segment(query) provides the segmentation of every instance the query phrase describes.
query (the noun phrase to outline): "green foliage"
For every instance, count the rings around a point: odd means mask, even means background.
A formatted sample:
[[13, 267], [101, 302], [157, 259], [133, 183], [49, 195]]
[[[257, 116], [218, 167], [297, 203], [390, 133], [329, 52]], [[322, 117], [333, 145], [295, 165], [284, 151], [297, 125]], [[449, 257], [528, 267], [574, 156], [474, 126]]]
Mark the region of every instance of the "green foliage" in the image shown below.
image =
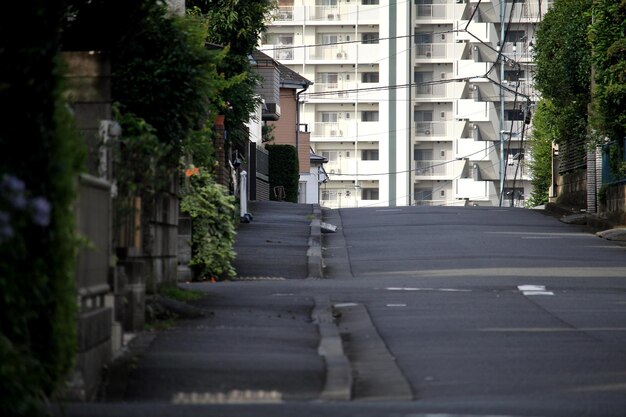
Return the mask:
[[116, 100], [120, 102], [122, 112], [133, 113], [145, 119], [155, 130], [160, 141], [170, 146], [169, 167], [177, 167], [184, 143], [192, 130], [202, 127], [213, 109], [213, 113], [220, 102], [218, 92], [228, 83], [217, 74], [218, 53], [208, 51], [204, 46], [206, 27], [200, 18], [190, 17], [183, 19], [166, 16], [165, 8], [154, 6], [149, 8], [147, 16], [135, 24], [137, 28], [124, 38], [124, 47], [116, 50], [112, 55], [113, 75], [113, 93]]
[[532, 181], [533, 190], [527, 205], [530, 207], [534, 207], [548, 203], [549, 191], [552, 179], [552, 143], [556, 140], [557, 134], [557, 129], [555, 125], [555, 109], [553, 103], [546, 99], [542, 99], [538, 104], [534, 117], [532, 134], [528, 142], [532, 157], [529, 164], [532, 174]]
[[265, 143], [269, 142], [273, 142], [275, 139], [273, 132], [275, 129], [275, 125], [263, 124], [262, 127], [262, 142]]
[[256, 47], [260, 36], [267, 28], [266, 24], [271, 13], [276, 7], [276, 1], [272, 0], [187, 0], [186, 4], [192, 14], [204, 15], [208, 28], [206, 39], [209, 43], [226, 47], [228, 52], [219, 69], [227, 78], [240, 77], [240, 82], [225, 89], [224, 93], [229, 105], [221, 110], [226, 117], [225, 125], [229, 133], [229, 140], [238, 143], [243, 143], [247, 138], [245, 131], [239, 128], [250, 119], [250, 115], [254, 112], [259, 101], [255, 93], [256, 86], [260, 79], [251, 69], [249, 57]]
[[225, 279], [234, 277], [235, 272], [231, 264], [235, 257], [233, 246], [236, 233], [235, 226], [236, 210], [233, 196], [228, 196], [226, 188], [214, 182], [207, 170], [199, 170], [196, 174], [191, 176], [189, 188], [183, 196], [180, 209], [190, 214], [192, 221], [192, 258], [189, 264], [194, 273], [195, 279], [201, 280], [210, 278]]
[[[286, 194], [285, 200], [296, 203], [298, 202], [299, 170], [299, 165], [297, 152], [295, 147], [291, 145], [267, 145], [266, 148], [269, 153], [269, 175], [270, 189], [279, 186], [283, 186]], [[271, 199], [276, 199], [272, 192]]]
[[75, 183], [85, 155], [81, 140], [72, 125], [72, 119], [62, 99], [64, 69], [58, 59], [59, 25], [63, 11], [62, 4], [37, 1], [10, 5], [19, 10], [4, 11], [3, 15], [11, 19], [27, 16], [29, 25], [37, 28], [24, 37], [11, 35], [16, 22], [0, 22], [0, 112], [6, 122], [0, 133], [0, 223], [0, 348], [0, 414], [7, 416], [37, 415], [45, 398], [51, 396], [63, 381], [73, 364], [76, 347], [76, 294], [74, 286], [75, 261], [78, 242], [72, 207], [76, 192]]
[[159, 291], [163, 296], [177, 300], [177, 301], [186, 302], [199, 300], [204, 298], [208, 295], [204, 292], [186, 289], [176, 286], [164, 286]]
[[593, 109], [590, 124], [595, 134], [595, 143], [603, 144], [608, 140], [611, 149], [609, 162], [612, 175], [617, 179], [625, 177], [622, 139], [626, 136], [626, 113], [624, 109], [626, 105], [626, 1], [604, 0], [596, 0], [593, 4], [593, 21], [589, 28], [589, 39], [592, 46], [592, 61], [594, 66], [595, 82], [595, 88], [593, 92]]
[[587, 28], [591, 21], [590, 13], [592, 0], [558, 0], [545, 16], [536, 35], [535, 58], [537, 65], [535, 76], [535, 85], [541, 92], [543, 97], [551, 101], [554, 105], [552, 112], [556, 128], [555, 142], [560, 143], [574, 143], [578, 140], [586, 141], [587, 131], [587, 107], [590, 101], [591, 52], [586, 33]]

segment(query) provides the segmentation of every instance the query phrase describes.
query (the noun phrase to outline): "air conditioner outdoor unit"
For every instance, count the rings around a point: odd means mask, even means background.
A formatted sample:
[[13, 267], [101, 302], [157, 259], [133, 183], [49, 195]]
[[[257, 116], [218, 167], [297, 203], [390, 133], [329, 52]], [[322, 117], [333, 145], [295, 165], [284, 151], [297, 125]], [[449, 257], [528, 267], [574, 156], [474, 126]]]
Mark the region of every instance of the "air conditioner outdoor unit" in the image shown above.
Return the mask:
[[425, 55], [427, 58], [430, 58], [432, 54], [430, 53], [432, 52], [426, 52]]
[[431, 131], [429, 130], [425, 130], [424, 133], [425, 135], [429, 136], [431, 133]]
[[331, 169], [330, 172], [330, 174], [335, 174], [335, 170], [333, 169]]

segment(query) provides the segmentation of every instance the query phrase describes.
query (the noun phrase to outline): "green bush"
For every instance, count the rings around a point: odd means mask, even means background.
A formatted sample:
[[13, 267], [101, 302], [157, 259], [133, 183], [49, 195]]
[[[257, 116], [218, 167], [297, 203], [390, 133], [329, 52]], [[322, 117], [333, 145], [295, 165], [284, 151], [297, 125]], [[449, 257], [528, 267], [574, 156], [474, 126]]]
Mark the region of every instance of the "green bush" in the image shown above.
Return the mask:
[[[297, 152], [295, 147], [290, 145], [267, 145], [266, 148], [269, 153], [269, 180], [271, 190], [280, 186], [284, 187], [285, 191], [285, 200], [291, 202], [297, 203], [298, 199], [299, 173], [299, 165]], [[272, 200], [277, 200], [273, 192], [271, 195]]]
[[25, 37], [12, 37], [9, 25], [0, 24], [0, 112], [6, 122], [0, 132], [0, 376], [0, 414], [4, 416], [37, 415], [45, 398], [54, 394], [73, 365], [77, 343], [76, 324], [75, 260], [78, 242], [72, 207], [76, 193], [75, 183], [84, 159], [82, 142], [73, 127], [72, 119], [62, 98], [63, 69], [58, 58], [59, 43], [58, 36], [63, 8], [56, 3], [35, 1], [20, 4], [18, 13], [6, 13], [6, 17], [27, 16], [29, 25], [39, 28]]
[[227, 190], [215, 182], [207, 171], [202, 169], [190, 176], [190, 185], [182, 197], [181, 210], [188, 213], [192, 220], [192, 258], [189, 265], [194, 273], [194, 279], [201, 280], [214, 278], [222, 280], [234, 277], [235, 271], [232, 265], [235, 255], [233, 248], [236, 232], [235, 226], [236, 210], [233, 196], [228, 195]]

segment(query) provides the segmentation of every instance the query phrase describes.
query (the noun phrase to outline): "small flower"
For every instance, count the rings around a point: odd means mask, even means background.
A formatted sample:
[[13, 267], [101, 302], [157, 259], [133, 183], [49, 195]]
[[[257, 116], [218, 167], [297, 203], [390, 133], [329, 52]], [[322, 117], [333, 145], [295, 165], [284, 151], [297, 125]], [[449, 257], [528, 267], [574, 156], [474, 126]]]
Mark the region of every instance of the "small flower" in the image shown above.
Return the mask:
[[14, 236], [14, 231], [10, 224], [10, 217], [9, 213], [0, 210], [0, 243], [5, 241]]
[[32, 210], [32, 219], [34, 223], [38, 225], [43, 227], [48, 226], [50, 222], [51, 212], [51, 206], [47, 199], [43, 197], [34, 197], [30, 202], [30, 206]]
[[21, 180], [13, 175], [5, 174], [2, 179], [2, 181], [0, 184], [0, 189], [2, 193], [5, 197], [8, 202], [16, 209], [22, 209], [26, 207], [27, 201], [25, 194], [25, 183]]

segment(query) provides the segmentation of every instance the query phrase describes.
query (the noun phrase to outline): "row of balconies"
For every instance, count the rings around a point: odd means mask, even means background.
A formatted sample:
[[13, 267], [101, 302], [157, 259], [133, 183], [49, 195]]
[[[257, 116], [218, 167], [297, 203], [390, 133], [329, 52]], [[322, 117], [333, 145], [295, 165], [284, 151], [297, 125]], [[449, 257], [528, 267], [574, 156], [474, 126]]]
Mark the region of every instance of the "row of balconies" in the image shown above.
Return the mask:
[[[374, 5], [352, 4], [344, 2], [340, 2], [335, 5], [301, 6], [280, 6], [272, 18], [272, 24], [278, 25], [285, 24], [296, 24], [300, 25], [308, 21], [315, 24], [326, 22], [344, 24], [369, 24], [373, 22], [378, 22], [380, 14], [380, 5]], [[418, 24], [425, 21], [436, 23], [440, 23], [453, 20], [456, 16], [465, 15], [469, 17], [477, 6], [475, 3], [462, 1], [450, 2], [443, 0], [436, 0], [429, 4], [420, 4], [413, 6], [414, 21]], [[515, 22], [526, 23], [535, 23], [548, 9], [548, 2], [537, 0], [527, 0], [522, 3], [517, 3], [511, 14], [512, 3], [506, 3], [505, 16]], [[496, 23], [500, 21], [499, 7], [494, 7], [493, 0], [485, 0], [480, 3], [479, 9], [475, 16], [478, 20]]]
[[337, 63], [348, 63], [357, 62], [357, 56], [359, 63], [377, 63], [381, 58], [381, 49], [378, 44], [360, 43], [353, 43], [321, 45], [307, 48], [294, 47], [294, 45], [272, 44], [264, 44], [259, 48], [262, 52], [286, 65], [297, 64], [305, 62], [312, 64]]
[[272, 25], [301, 25], [307, 22], [310, 24], [334, 24], [351, 25], [378, 24], [380, 16], [380, 5], [368, 5], [344, 3], [340, 3], [336, 5], [302, 6], [280, 6], [273, 17]]

